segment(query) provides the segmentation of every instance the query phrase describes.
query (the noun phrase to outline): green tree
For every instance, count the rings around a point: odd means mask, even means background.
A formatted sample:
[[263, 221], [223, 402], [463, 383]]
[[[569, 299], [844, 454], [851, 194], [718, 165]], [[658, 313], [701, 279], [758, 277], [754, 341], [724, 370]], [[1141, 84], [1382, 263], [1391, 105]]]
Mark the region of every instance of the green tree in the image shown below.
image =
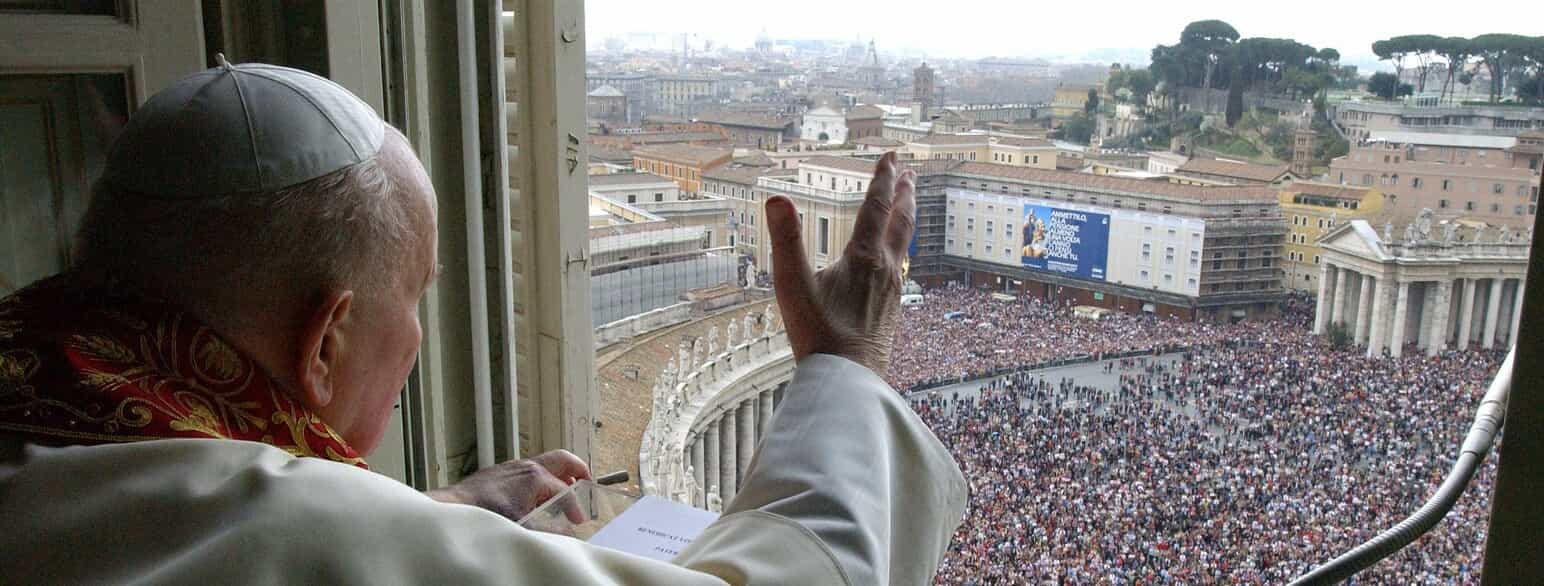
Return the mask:
[[1294, 69], [1313, 70], [1320, 65], [1314, 61], [1320, 51], [1311, 46], [1289, 39], [1252, 37], [1240, 40], [1236, 45], [1231, 57], [1250, 85], [1278, 91], [1287, 91], [1280, 86], [1285, 80], [1287, 72]]
[[1474, 37], [1471, 41], [1471, 49], [1490, 74], [1489, 100], [1494, 103], [1501, 98], [1505, 88], [1505, 80], [1509, 62], [1517, 58], [1517, 52], [1526, 51], [1530, 38], [1515, 34], [1493, 33]]
[[1395, 69], [1394, 76], [1396, 80], [1403, 78], [1404, 60], [1411, 50], [1396, 36], [1395, 38], [1376, 41], [1372, 44], [1371, 50], [1380, 60], [1391, 61]]
[[1305, 69], [1293, 68], [1286, 71], [1281, 82], [1281, 88], [1293, 99], [1317, 96], [1321, 90], [1333, 84], [1334, 80], [1330, 74], [1322, 72], [1315, 72]]
[[1322, 48], [1316, 53], [1315, 58], [1318, 62], [1323, 63], [1327, 69], [1332, 69], [1339, 64], [1340, 54], [1336, 49], [1330, 48]]
[[1416, 82], [1417, 91], [1424, 92], [1427, 77], [1438, 50], [1442, 47], [1444, 39], [1435, 35], [1420, 34], [1422, 35], [1404, 35], [1395, 37], [1389, 40], [1406, 51], [1408, 55], [1415, 58], [1417, 64], [1415, 68], [1418, 78]]
[[1098, 111], [1100, 99], [1098, 91], [1096, 89], [1090, 88], [1087, 93], [1084, 109], [1086, 114], [1090, 116], [1094, 115]]
[[1526, 70], [1532, 74], [1518, 88], [1519, 97], [1536, 104], [1544, 100], [1544, 37], [1529, 37], [1518, 52], [1519, 58]]
[[1172, 88], [1187, 87], [1199, 87], [1200, 76], [1194, 66], [1200, 65], [1201, 61], [1190, 47], [1159, 45], [1152, 49], [1150, 69], [1157, 80]]
[[1384, 72], [1378, 72], [1369, 78], [1367, 86], [1368, 91], [1386, 100], [1390, 100], [1413, 93], [1414, 87], [1407, 83], [1401, 83], [1395, 75]]
[[1228, 127], [1233, 127], [1242, 116], [1244, 107], [1243, 100], [1243, 89], [1244, 81], [1242, 76], [1235, 70], [1229, 89], [1225, 113], [1225, 120]]
[[1094, 129], [1092, 119], [1085, 113], [1077, 113], [1063, 123], [1060, 129], [1060, 138], [1075, 143], [1087, 145], [1090, 141]]
[[1214, 71], [1222, 58], [1239, 38], [1239, 34], [1233, 26], [1221, 20], [1204, 20], [1190, 23], [1182, 30], [1180, 45], [1191, 49], [1204, 56], [1205, 72], [1202, 82], [1202, 88], [1210, 89]]
[[1132, 103], [1145, 104], [1148, 96], [1153, 92], [1156, 83], [1152, 74], [1148, 69], [1137, 69], [1125, 68], [1112, 73], [1107, 83], [1107, 90], [1111, 95], [1115, 95], [1121, 90], [1129, 91]]
[[1441, 97], [1446, 98], [1452, 89], [1456, 74], [1464, 73], [1472, 56], [1471, 43], [1469, 39], [1462, 37], [1446, 37], [1437, 44], [1435, 52], [1443, 57], [1446, 63], [1446, 74], [1442, 88]]
[[1336, 67], [1332, 73], [1334, 80], [1333, 88], [1345, 90], [1353, 90], [1359, 88], [1363, 82], [1359, 69], [1353, 65], [1342, 65]]

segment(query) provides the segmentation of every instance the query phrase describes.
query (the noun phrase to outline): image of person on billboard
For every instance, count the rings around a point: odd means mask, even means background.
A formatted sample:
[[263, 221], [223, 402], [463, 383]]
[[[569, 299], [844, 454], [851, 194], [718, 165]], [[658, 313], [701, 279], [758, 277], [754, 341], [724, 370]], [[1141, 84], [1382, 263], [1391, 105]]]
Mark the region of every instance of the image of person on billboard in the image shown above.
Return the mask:
[[1026, 207], [1027, 213], [1024, 220], [1023, 229], [1023, 247], [1020, 255], [1025, 258], [1041, 258], [1046, 255], [1045, 236], [1045, 225], [1044, 220], [1036, 215], [1033, 208]]

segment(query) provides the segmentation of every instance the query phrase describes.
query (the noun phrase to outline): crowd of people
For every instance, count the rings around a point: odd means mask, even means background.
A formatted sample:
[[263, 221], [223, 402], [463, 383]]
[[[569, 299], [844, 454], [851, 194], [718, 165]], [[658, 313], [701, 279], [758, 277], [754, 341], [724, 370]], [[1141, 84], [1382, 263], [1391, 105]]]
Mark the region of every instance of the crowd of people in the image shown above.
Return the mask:
[[[1183, 346], [1185, 351], [1082, 365], [1076, 378], [1020, 373], [996, 377], [978, 390], [944, 388], [913, 394], [913, 406], [952, 452], [971, 484], [970, 508], [937, 575], [941, 584], [1187, 584], [1284, 583], [1379, 533], [1419, 507], [1448, 471], [1481, 396], [1503, 357], [1498, 351], [1407, 352], [1403, 358], [1366, 358], [1360, 351], [1336, 349], [1308, 333], [1311, 307], [1305, 298], [1291, 300], [1281, 318], [1218, 326], [1126, 315], [1096, 322], [1073, 318], [1069, 309], [1019, 300], [998, 303], [977, 290], [930, 290], [923, 308], [905, 313], [890, 375], [903, 390], [932, 376], [963, 377], [1075, 355]], [[1358, 576], [1362, 583], [1439, 584], [1478, 582], [1495, 459], [1491, 456], [1448, 518], [1420, 540]], [[988, 329], [941, 316], [963, 310]]]
[[886, 377], [896, 389], [910, 389], [918, 385], [974, 378], [987, 373], [1081, 355], [1096, 356], [1214, 341], [1233, 331], [1213, 324], [1117, 313], [1107, 314], [1097, 321], [1074, 316], [1067, 305], [1030, 300], [998, 301], [990, 292], [957, 286], [929, 290], [924, 304], [904, 307], [893, 350], [895, 357]]

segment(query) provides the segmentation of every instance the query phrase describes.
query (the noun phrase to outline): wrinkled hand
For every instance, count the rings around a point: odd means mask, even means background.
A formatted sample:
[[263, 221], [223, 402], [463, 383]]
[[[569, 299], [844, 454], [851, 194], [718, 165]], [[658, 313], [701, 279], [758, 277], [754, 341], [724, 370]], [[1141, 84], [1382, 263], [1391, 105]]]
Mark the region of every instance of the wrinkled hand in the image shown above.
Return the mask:
[[[472, 505], [489, 510], [516, 521], [578, 480], [592, 478], [587, 465], [575, 455], [565, 450], [553, 450], [529, 459], [508, 461], [479, 471], [451, 486], [426, 492], [429, 497], [441, 502]], [[571, 521], [581, 523], [587, 519], [576, 506], [567, 510]]]
[[812, 275], [807, 261], [796, 208], [789, 199], [778, 195], [765, 202], [772, 247], [773, 278], [776, 295], [796, 360], [816, 352], [842, 356], [883, 375], [888, 366], [895, 331], [903, 273], [915, 222], [915, 174], [911, 169], [901, 170], [893, 151], [879, 159], [866, 198], [859, 211], [850, 240], [841, 257], [833, 264]]

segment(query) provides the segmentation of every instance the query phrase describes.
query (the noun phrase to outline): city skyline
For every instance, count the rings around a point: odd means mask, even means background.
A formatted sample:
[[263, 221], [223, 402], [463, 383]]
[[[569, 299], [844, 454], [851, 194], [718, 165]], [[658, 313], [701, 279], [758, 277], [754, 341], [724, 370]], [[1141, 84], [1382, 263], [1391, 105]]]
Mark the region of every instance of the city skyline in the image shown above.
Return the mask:
[[[1403, 34], [1430, 34], [1467, 37], [1488, 33], [1534, 34], [1523, 20], [1464, 18], [1441, 12], [1390, 11], [1373, 4], [1309, 2], [1298, 10], [1262, 11], [1256, 6], [1210, 0], [1185, 4], [1182, 10], [1151, 11], [1152, 5], [1121, 0], [1105, 4], [1094, 14], [1077, 4], [1042, 4], [1005, 7], [995, 2], [979, 2], [980, 10], [966, 6], [945, 11], [915, 0], [894, 0], [883, 13], [872, 14], [873, 5], [789, 0], [778, 3], [777, 11], [747, 19], [742, 5], [702, 0], [662, 0], [641, 11], [639, 4], [617, 0], [587, 0], [585, 17], [592, 46], [612, 37], [631, 34], [690, 35], [696, 44], [706, 41], [734, 48], [749, 48], [763, 31], [776, 40], [815, 39], [874, 39], [882, 53], [957, 59], [994, 57], [1043, 58], [1056, 62], [1145, 62], [1153, 45], [1176, 43], [1183, 27], [1194, 20], [1221, 19], [1233, 25], [1243, 37], [1291, 38], [1311, 45], [1338, 49], [1344, 63], [1368, 69], [1393, 69], [1387, 62], [1379, 62], [1369, 48], [1374, 41]], [[1035, 22], [1060, 22], [1081, 18], [1098, 27], [1052, 26], [1035, 29]], [[1519, 2], [1506, 2], [1485, 12], [1499, 15], [1525, 6]], [[854, 27], [850, 22], [872, 21], [874, 26]]]

